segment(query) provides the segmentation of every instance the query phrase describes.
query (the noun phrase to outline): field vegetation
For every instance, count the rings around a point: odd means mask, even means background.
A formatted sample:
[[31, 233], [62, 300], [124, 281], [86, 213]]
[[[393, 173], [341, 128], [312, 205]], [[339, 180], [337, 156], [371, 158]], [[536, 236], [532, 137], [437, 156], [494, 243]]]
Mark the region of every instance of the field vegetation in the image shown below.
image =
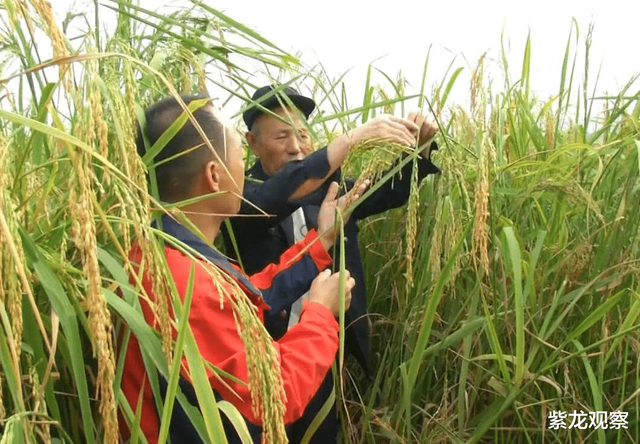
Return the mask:
[[[119, 384], [122, 367], [121, 345], [133, 334], [140, 338], [150, 375], [165, 374], [170, 388], [159, 409], [166, 419], [175, 403], [187, 404], [177, 385], [181, 357], [188, 360], [202, 409], [186, 408], [201, 435], [209, 442], [224, 442], [219, 415], [227, 415], [241, 428], [237, 411], [227, 402], [216, 402], [205, 377], [211, 366], [200, 358], [188, 324], [174, 322], [179, 337], [172, 344], [168, 317], [159, 334], [145, 324], [138, 303], [139, 279], [129, 280], [128, 251], [134, 238], [144, 239], [145, 266], [153, 272], [158, 288], [168, 288], [175, 314], [189, 309], [189, 298], [179, 301], [169, 279], [161, 250], [166, 238], [149, 223], [166, 208], [158, 199], [151, 160], [138, 158], [135, 148], [136, 123], [144, 107], [168, 94], [216, 91], [219, 106], [246, 102], [257, 85], [256, 75], [292, 84], [314, 96], [321, 109], [309, 124], [320, 147], [337, 134], [386, 111], [400, 115], [414, 105], [440, 124], [439, 150], [432, 158], [444, 171], [414, 190], [410, 206], [372, 219], [360, 226], [373, 332], [374, 378], [368, 382], [349, 361], [333, 370], [340, 373], [337, 396], [343, 419], [343, 443], [640, 443], [640, 92], [636, 78], [610, 96], [594, 97], [594, 80], [576, 66], [578, 53], [590, 49], [577, 44], [581, 29], [576, 23], [567, 29], [566, 51], [555, 96], [539, 97], [529, 87], [534, 42], [527, 41], [520, 66], [510, 66], [506, 52], [500, 64], [505, 84], [491, 84], [486, 77], [489, 62], [482, 57], [471, 70], [471, 84], [461, 84], [455, 63], [443, 79], [430, 79], [427, 58], [420, 85], [408, 85], [402, 77], [370, 70], [362, 82], [362, 103], [348, 103], [343, 79], [307, 66], [258, 33], [201, 2], [159, 13], [124, 1], [106, 0], [92, 13], [69, 14], [62, 23], [56, 21], [46, 0], [4, 0], [0, 12], [0, 373], [0, 442], [118, 443], [118, 408], [133, 431], [131, 443], [146, 442], [139, 432], [139, 410], [128, 408]], [[254, 353], [252, 388], [263, 395], [265, 420], [274, 443], [283, 435], [277, 399], [279, 375], [274, 370], [272, 353]], [[550, 429], [550, 412], [615, 412], [627, 412], [627, 428]], [[268, 339], [240, 297], [234, 305], [249, 336]], [[356, 176], [378, 152], [365, 149], [346, 169]], [[453, 89], [470, 91], [467, 104], [451, 103]], [[168, 422], [164, 420], [160, 443], [167, 442]], [[113, 18], [113, 28], [101, 27], [107, 14]], [[167, 316], [167, 305], [158, 304], [158, 313]], [[243, 110], [230, 109], [236, 119]]]

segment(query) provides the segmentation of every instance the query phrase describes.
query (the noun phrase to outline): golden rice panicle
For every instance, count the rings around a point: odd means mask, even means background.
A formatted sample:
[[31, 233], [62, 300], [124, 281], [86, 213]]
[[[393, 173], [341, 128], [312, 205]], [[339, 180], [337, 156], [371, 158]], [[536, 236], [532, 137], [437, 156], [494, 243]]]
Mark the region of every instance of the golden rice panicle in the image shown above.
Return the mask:
[[[7, 276], [6, 283], [6, 295], [5, 302], [8, 307], [9, 314], [11, 317], [11, 326], [17, 351], [21, 349], [23, 326], [22, 303], [23, 295], [25, 292], [22, 287], [18, 272], [26, 270], [24, 258], [22, 249], [18, 247], [13, 251], [18, 254], [18, 257], [12, 257], [6, 262], [7, 267], [3, 271], [9, 271], [12, 267], [13, 271]], [[14, 219], [10, 217], [8, 222], [11, 236], [14, 243], [20, 243], [20, 240], [17, 229], [17, 225]], [[8, 259], [7, 254], [4, 259]]]
[[[355, 162], [358, 157], [369, 155], [364, 161], [364, 165], [354, 187], [350, 190], [350, 194], [354, 193], [358, 186], [366, 180], [370, 180], [372, 183], [381, 178], [387, 169], [399, 159], [402, 154], [415, 155], [412, 148], [406, 147], [402, 144], [375, 139], [370, 139], [362, 142], [351, 149], [346, 161], [347, 165]], [[406, 220], [406, 249], [405, 253], [406, 263], [406, 270], [405, 275], [407, 292], [413, 285], [413, 263], [418, 227], [419, 191], [418, 169], [416, 163], [417, 159], [412, 159], [414, 163], [410, 179], [410, 192]]]
[[402, 71], [399, 71], [397, 76], [396, 87], [396, 95], [398, 98], [403, 97], [405, 96], [405, 92], [406, 82], [404, 75]]
[[191, 79], [191, 72], [189, 64], [184, 60], [180, 63], [178, 63], [179, 74], [178, 77], [178, 85], [176, 85], [179, 91], [186, 92], [191, 91], [192, 84]]
[[[152, 295], [170, 295], [171, 281], [168, 275], [168, 270], [163, 242], [154, 235], [151, 220], [147, 219], [140, 226], [135, 228], [137, 244], [141, 251], [141, 263], [138, 272], [140, 276], [145, 275], [150, 277]], [[148, 303], [154, 317], [158, 323], [158, 329], [161, 335], [162, 348], [169, 367], [171, 366], [173, 359], [172, 353], [173, 345], [172, 328], [168, 297], [150, 297], [141, 285], [137, 288]], [[140, 216], [139, 212], [136, 217]]]
[[550, 109], [545, 116], [545, 138], [547, 142], [548, 149], [553, 149], [555, 142], [555, 117]]
[[485, 127], [486, 93], [483, 83], [484, 54], [479, 58], [476, 68], [473, 73], [470, 86], [471, 98], [471, 118], [473, 127], [471, 131], [472, 137], [468, 140], [476, 140], [477, 166], [477, 177], [474, 192], [474, 220], [472, 240], [474, 260], [486, 274], [489, 268], [488, 249], [488, 239], [489, 233], [487, 225], [489, 213], [488, 203], [489, 197], [489, 167], [491, 160], [495, 158], [495, 152], [490, 143]]
[[[459, 164], [462, 163], [449, 151], [439, 158], [442, 171], [436, 181], [434, 201], [437, 205], [435, 218], [434, 231], [430, 245], [429, 262], [429, 270], [433, 280], [440, 274], [442, 261], [448, 261], [450, 254], [462, 236], [461, 226], [462, 222], [459, 217], [460, 210], [456, 210], [453, 204], [452, 192], [463, 191], [463, 198], [470, 199], [465, 194], [464, 180], [461, 176]], [[462, 254], [459, 250], [451, 274], [450, 282], [455, 282], [455, 276], [459, 273]], [[470, 213], [470, 209], [466, 210]]]
[[[118, 121], [113, 124], [119, 126], [119, 133], [123, 137], [113, 137], [112, 163], [118, 166], [125, 177], [132, 178], [132, 171], [129, 164], [128, 149], [129, 140], [132, 136], [130, 126], [126, 124], [126, 119], [119, 119], [119, 116], [126, 116], [126, 110], [123, 97], [118, 84], [113, 84], [109, 86], [109, 94], [113, 114]], [[137, 214], [131, 194], [136, 192], [130, 184], [124, 181], [119, 178], [115, 177], [111, 184], [111, 189], [118, 201], [119, 213], [119, 231], [123, 238], [122, 242], [124, 253], [128, 254], [132, 246], [131, 231], [131, 221], [135, 218], [132, 213]]]
[[203, 67], [200, 63], [195, 63], [194, 65], [195, 67], [198, 79], [198, 89], [199, 93], [206, 95], [208, 95], [207, 91], [206, 82], [206, 76], [205, 71]]
[[[125, 85], [125, 98], [124, 105], [126, 112], [122, 114], [125, 118], [121, 122], [124, 134], [123, 161], [129, 169], [128, 176], [132, 182], [132, 186], [128, 186], [124, 192], [126, 211], [131, 220], [135, 237], [142, 252], [142, 262], [152, 280], [152, 288], [153, 294], [167, 294], [169, 278], [166, 272], [165, 256], [161, 245], [153, 234], [151, 226], [152, 217], [151, 212], [152, 199], [149, 193], [145, 166], [137, 151], [136, 142], [137, 132], [139, 128], [135, 107], [138, 89], [133, 65], [127, 60], [123, 60], [123, 69]], [[156, 298], [148, 301], [154, 315], [159, 322], [159, 329], [161, 334], [163, 351], [170, 366], [172, 359], [172, 345], [171, 322], [168, 303], [166, 298]], [[122, 231], [128, 231], [131, 227], [123, 226]], [[157, 206], [157, 202], [152, 203]]]
[[15, 203], [10, 191], [13, 178], [10, 155], [14, 151], [8, 149], [1, 134], [0, 135], [0, 215], [3, 219], [0, 231], [0, 302], [6, 305], [11, 318], [11, 326], [16, 350], [21, 350], [22, 334], [22, 301], [23, 293], [28, 290], [23, 290], [19, 276], [23, 276], [26, 269], [24, 256], [18, 231], [18, 223]]
[[483, 83], [484, 53], [479, 59], [477, 65], [472, 74], [470, 85], [470, 106], [471, 114], [476, 123], [476, 127], [483, 128], [484, 126], [485, 110], [485, 89]]
[[352, 164], [356, 165], [358, 164], [362, 165], [358, 179], [357, 179], [355, 188], [367, 179], [373, 182], [381, 178], [386, 169], [404, 153], [411, 154], [412, 149], [404, 146], [400, 144], [379, 139], [373, 138], [361, 142], [350, 149], [347, 158], [343, 163], [346, 165]]
[[[4, 8], [8, 14], [8, 23], [12, 30], [15, 32], [20, 25], [19, 17], [23, 19], [31, 35], [35, 34], [35, 29], [28, 10], [28, 6], [24, 0], [4, 0]], [[33, 44], [37, 47], [37, 41], [33, 39]]]
[[459, 107], [453, 112], [453, 116], [452, 118], [457, 124], [461, 133], [461, 137], [465, 140], [474, 140], [476, 131], [473, 121], [469, 115], [465, 110]]
[[191, 78], [192, 70], [191, 64], [192, 60], [192, 57], [185, 47], [181, 47], [179, 51], [179, 59], [180, 61], [178, 65], [180, 72], [180, 90], [184, 92], [191, 92], [192, 88], [192, 82]]
[[[52, 44], [54, 58], [57, 59], [67, 57], [70, 55], [66, 44], [64, 36], [53, 15], [51, 5], [47, 0], [30, 0], [33, 7], [43, 21], [46, 27], [45, 31], [50, 37]], [[66, 74], [69, 72], [69, 65], [60, 65], [60, 75], [59, 77], [68, 93], [72, 93], [72, 85], [70, 76]]]
[[472, 241], [473, 247], [473, 257], [476, 262], [486, 274], [489, 270], [488, 247], [488, 238], [489, 234], [487, 224], [489, 213], [488, 203], [489, 197], [489, 162], [490, 152], [485, 139], [480, 144], [480, 155], [478, 158], [477, 177], [474, 194], [474, 220]]
[[[128, 126], [132, 125], [134, 129], [137, 121], [135, 109], [137, 86], [135, 72], [131, 62], [127, 60], [123, 60], [123, 70], [125, 85], [125, 105], [127, 108], [127, 114], [125, 114], [123, 119]], [[133, 131], [134, 135], [135, 131]], [[135, 143], [135, 136], [134, 141]]]
[[284, 422], [286, 396], [282, 376], [279, 355], [274, 345], [271, 337], [258, 317], [255, 306], [235, 281], [215, 267], [206, 268], [220, 296], [221, 304], [226, 300], [231, 306], [236, 317], [238, 331], [245, 347], [249, 383], [252, 399], [252, 408], [255, 415], [261, 417], [263, 425], [262, 444], [286, 443], [287, 439]]
[[[70, 212], [72, 219], [72, 234], [75, 244], [81, 254], [84, 275], [87, 279], [85, 303], [88, 313], [88, 322], [94, 355], [99, 363], [96, 381], [97, 396], [99, 400], [99, 410], [103, 421], [104, 431], [104, 443], [115, 444], [118, 438], [117, 414], [115, 396], [112, 384], [115, 376], [115, 356], [113, 344], [113, 326], [106, 302], [102, 294], [101, 276], [96, 252], [97, 248], [96, 229], [94, 215], [94, 201], [96, 191], [93, 186], [95, 178], [90, 154], [74, 147], [69, 149], [69, 154], [73, 162], [75, 174], [71, 176], [70, 199]], [[80, 96], [76, 101], [77, 120], [74, 133], [91, 146], [95, 145], [96, 132], [92, 129], [95, 115], [85, 107]]]
[[147, 182], [143, 165], [136, 148], [137, 126], [137, 119], [135, 111], [136, 95], [136, 83], [134, 71], [131, 64], [128, 60], [122, 60], [125, 92], [123, 96], [119, 85], [114, 84], [110, 94], [114, 108], [114, 115], [123, 117], [118, 122], [121, 129], [122, 138], [114, 140], [115, 147], [114, 151], [118, 157], [118, 163], [126, 176], [130, 179], [131, 183], [119, 183], [116, 189], [121, 205], [121, 228], [126, 253], [131, 249], [131, 238], [130, 234], [132, 226], [136, 238], [141, 240], [142, 245], [146, 246], [147, 242], [142, 241], [150, 236], [147, 230], [150, 224], [149, 207], [149, 196], [147, 192]]
[[[445, 227], [446, 224], [443, 215], [445, 202], [444, 198], [444, 180], [439, 180], [436, 186], [434, 201], [436, 205], [434, 226], [433, 233], [431, 238], [429, 254], [429, 271], [432, 279], [435, 280], [441, 271], [441, 260], [443, 252], [443, 239]], [[450, 174], [445, 168], [446, 174]]]
[[[91, 131], [95, 131], [95, 137], [98, 148], [98, 152], [103, 158], [108, 159], [108, 128], [107, 121], [104, 115], [102, 96], [98, 84], [99, 80], [98, 63], [96, 60], [88, 62], [89, 77], [89, 108], [91, 115], [91, 119], [94, 125]], [[110, 175], [108, 167], [104, 166], [102, 180], [107, 187], [110, 183]]]
[[[448, 222], [445, 227], [444, 238], [444, 244], [447, 252], [451, 252], [460, 240], [462, 236], [461, 221], [459, 221], [456, 215], [456, 211], [453, 205], [453, 202], [450, 196], [447, 196], [445, 202], [448, 212]], [[454, 283], [458, 274], [461, 270], [461, 259], [462, 255], [460, 250], [456, 253], [456, 258], [451, 271], [451, 275], [449, 282]]]
[[[152, 290], [153, 294], [168, 294], [169, 284], [167, 273], [167, 268], [164, 261], [164, 252], [161, 248], [160, 242], [150, 242], [150, 248], [142, 245], [142, 249], [144, 260], [148, 262], [148, 266], [153, 272]], [[171, 320], [167, 298], [160, 297], [155, 299], [150, 305], [155, 317], [158, 321], [162, 342], [162, 348], [169, 366], [172, 364], [172, 350], [173, 342]]]
[[[122, 123], [125, 130], [125, 145], [126, 155], [128, 158], [127, 164], [131, 170], [129, 176], [135, 185], [137, 185], [137, 197], [142, 204], [135, 207], [139, 210], [140, 222], [144, 223], [134, 225], [134, 228], [143, 227], [148, 227], [150, 220], [150, 197], [147, 191], [147, 183], [145, 167], [137, 151], [136, 142], [138, 127], [137, 115], [135, 110], [137, 86], [135, 72], [132, 65], [129, 61], [125, 60], [123, 65], [125, 84], [125, 101], [126, 113]], [[142, 236], [141, 232], [136, 231], [136, 236]]]
[[395, 106], [393, 102], [390, 100], [392, 99], [389, 95], [384, 89], [379, 87], [380, 88], [377, 88], [378, 93], [380, 96], [381, 101], [385, 102], [389, 102], [383, 106], [383, 113], [388, 114], [393, 114], [394, 112]]
[[419, 187], [417, 159], [413, 159], [413, 166], [410, 181], [410, 191], [406, 219], [406, 251], [405, 255], [406, 259], [406, 285], [407, 293], [413, 286], [413, 261], [418, 227]]

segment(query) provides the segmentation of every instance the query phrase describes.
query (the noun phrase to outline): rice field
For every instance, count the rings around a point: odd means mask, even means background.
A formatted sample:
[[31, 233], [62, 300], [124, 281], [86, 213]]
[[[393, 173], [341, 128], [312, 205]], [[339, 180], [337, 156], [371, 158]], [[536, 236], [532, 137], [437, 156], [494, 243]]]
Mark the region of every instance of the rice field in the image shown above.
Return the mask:
[[[473, 69], [470, 84], [461, 84], [456, 66], [442, 79], [429, 79], [426, 65], [418, 88], [393, 75], [362, 78], [363, 102], [347, 104], [344, 82], [307, 66], [266, 37], [212, 8], [194, 1], [191, 6], [158, 13], [124, 1], [105, 1], [94, 14], [79, 14], [58, 24], [45, 0], [3, 0], [0, 8], [0, 444], [19, 442], [112, 444], [119, 442], [118, 421], [125, 421], [132, 430], [131, 444], [146, 442], [139, 429], [140, 413], [128, 407], [121, 390], [122, 348], [132, 333], [141, 339], [148, 368], [166, 375], [170, 387], [161, 411], [168, 416], [174, 403], [187, 403], [177, 384], [181, 357], [188, 360], [202, 409], [186, 410], [206, 442], [224, 443], [220, 414], [241, 425], [231, 404], [216, 401], [206, 379], [207, 363], [200, 359], [188, 324], [169, 320], [167, 303], [155, 307], [165, 320], [159, 333], [145, 324], [138, 301], [142, 283], [128, 280], [131, 268], [127, 255], [134, 238], [145, 239], [144, 257], [159, 286], [170, 289], [173, 312], [189, 309], [172, 290], [161, 248], [168, 240], [149, 225], [162, 211], [150, 162], [137, 156], [135, 144], [136, 121], [145, 107], [164, 95], [216, 90], [220, 107], [247, 100], [255, 89], [252, 70], [312, 93], [321, 109], [309, 123], [318, 148], [343, 131], [385, 112], [403, 115], [405, 107], [416, 105], [441, 126], [434, 161], [444, 171], [414, 189], [410, 206], [368, 220], [359, 227], [373, 332], [373, 380], [368, 382], [348, 358], [340, 374], [337, 400], [341, 411], [344, 443], [640, 443], [640, 84], [635, 77], [610, 97], [594, 97], [585, 75], [576, 68], [576, 27], [571, 29], [556, 95], [539, 98], [529, 87], [534, 42], [527, 42], [518, 79], [506, 75], [503, 87], [488, 84], [488, 61], [481, 58]], [[280, 374], [257, 354], [252, 388], [267, 397], [276, 392]], [[354, 175], [380, 170], [370, 161], [385, 148], [368, 147], [352, 156], [346, 169]], [[274, 442], [282, 442], [280, 407], [265, 401], [265, 417]], [[257, 320], [240, 298], [235, 307], [248, 331], [258, 328]], [[468, 104], [452, 103], [450, 93], [458, 89], [470, 91]], [[114, 14], [114, 29], [101, 29], [101, 14]], [[163, 422], [160, 443], [168, 442], [168, 421]], [[177, 343], [171, 342], [171, 327], [178, 331]], [[229, 110], [236, 120], [242, 110]]]

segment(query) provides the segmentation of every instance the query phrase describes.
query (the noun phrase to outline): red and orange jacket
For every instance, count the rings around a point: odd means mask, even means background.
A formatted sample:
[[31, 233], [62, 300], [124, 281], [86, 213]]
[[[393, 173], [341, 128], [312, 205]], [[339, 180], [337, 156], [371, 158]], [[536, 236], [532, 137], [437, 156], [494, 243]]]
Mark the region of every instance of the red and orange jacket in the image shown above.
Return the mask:
[[[287, 250], [278, 264], [273, 264], [249, 278], [241, 272], [224, 257], [179, 223], [166, 216], [163, 219], [163, 230], [205, 257], [196, 260], [192, 299], [189, 322], [202, 356], [214, 366], [248, 384], [245, 347], [239, 334], [233, 310], [228, 302], [221, 306], [219, 293], [206, 267], [217, 267], [237, 282], [257, 308], [258, 315], [263, 322], [265, 310], [278, 310], [290, 304], [306, 291], [317, 274], [330, 265], [330, 257], [317, 240], [317, 233], [312, 229], [304, 239]], [[334, 360], [338, 347], [338, 324], [329, 309], [317, 303], [310, 302], [305, 306], [299, 323], [274, 344], [279, 354], [286, 399], [285, 423], [293, 422], [301, 416], [306, 406], [316, 392]], [[150, 444], [156, 444], [159, 431], [159, 418], [152, 390], [148, 381], [138, 342], [132, 334], [127, 347], [121, 387], [133, 410], [137, 409], [138, 399], [142, 400], [141, 428]], [[217, 376], [210, 375], [210, 382], [217, 396], [232, 403], [250, 424], [260, 425], [260, 419], [252, 413], [251, 394], [247, 386], [228, 380], [220, 381]], [[165, 245], [165, 252], [168, 265], [180, 297], [184, 298], [192, 266], [194, 260], [173, 246]], [[181, 429], [189, 429], [190, 425], [174, 415], [171, 426], [171, 436], [174, 443], [180, 438]], [[142, 308], [146, 321], [155, 328], [159, 326], [148, 304], [140, 297]], [[143, 283], [146, 293], [153, 298], [151, 280], [147, 274], [143, 274]], [[133, 247], [130, 257], [134, 264], [140, 264], [141, 254], [139, 247]], [[187, 371], [183, 371], [180, 386], [189, 385]], [[128, 435], [125, 426], [122, 434]], [[187, 368], [185, 358], [182, 367]]]

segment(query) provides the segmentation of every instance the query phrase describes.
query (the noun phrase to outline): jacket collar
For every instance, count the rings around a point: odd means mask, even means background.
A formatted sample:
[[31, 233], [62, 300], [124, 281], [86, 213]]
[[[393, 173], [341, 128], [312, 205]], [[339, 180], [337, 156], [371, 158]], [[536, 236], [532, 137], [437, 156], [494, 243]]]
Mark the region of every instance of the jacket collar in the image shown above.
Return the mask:
[[227, 258], [202, 240], [187, 228], [166, 214], [162, 216], [162, 227], [163, 231], [192, 248], [207, 259], [213, 264], [223, 270], [229, 275], [240, 283], [250, 292], [255, 296], [261, 298], [261, 293], [250, 281], [244, 274], [240, 272], [231, 264]]
[[258, 159], [255, 163], [247, 172], [247, 176], [260, 180], [264, 181], [269, 179], [269, 177], [263, 168], [260, 159]]

